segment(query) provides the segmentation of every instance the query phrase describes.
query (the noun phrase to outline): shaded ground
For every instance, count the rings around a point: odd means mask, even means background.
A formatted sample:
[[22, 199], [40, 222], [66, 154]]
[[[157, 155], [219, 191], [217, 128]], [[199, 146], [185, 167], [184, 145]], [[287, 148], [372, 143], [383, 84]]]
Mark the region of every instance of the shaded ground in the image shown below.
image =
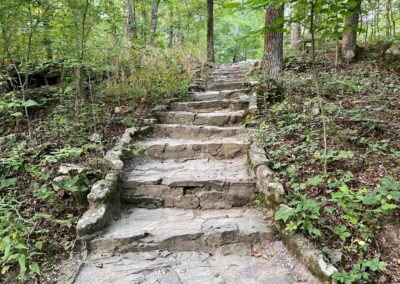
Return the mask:
[[[399, 216], [400, 164], [400, 78], [393, 70], [382, 65], [387, 62], [368, 58], [335, 71], [325, 57], [322, 64], [317, 67], [320, 75], [321, 92], [327, 123], [327, 146], [328, 175], [323, 174], [323, 162], [324, 158], [321, 113], [318, 104], [315, 85], [308, 66], [292, 58], [286, 63], [287, 69], [283, 79], [285, 90], [283, 94], [270, 93], [266, 101], [264, 116], [260, 122], [260, 140], [269, 154], [272, 167], [280, 173], [281, 179], [290, 200], [289, 205], [296, 208], [296, 216], [288, 216], [287, 227], [293, 230], [303, 230], [317, 243], [336, 266], [349, 271], [358, 260], [373, 260], [379, 257], [388, 264], [386, 275], [374, 281], [385, 283], [400, 282], [400, 273], [396, 242], [390, 241], [381, 234], [384, 221], [397, 225]], [[375, 278], [375, 270], [366, 266], [365, 271]], [[394, 240], [392, 229], [388, 229]], [[343, 187], [346, 183], [350, 191]]]

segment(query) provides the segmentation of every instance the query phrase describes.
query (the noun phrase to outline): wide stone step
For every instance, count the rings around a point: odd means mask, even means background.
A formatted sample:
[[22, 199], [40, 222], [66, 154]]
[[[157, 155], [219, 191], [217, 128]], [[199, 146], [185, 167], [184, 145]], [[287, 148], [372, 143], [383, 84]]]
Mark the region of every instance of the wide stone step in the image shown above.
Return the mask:
[[246, 135], [244, 126], [231, 126], [227, 127], [211, 126], [186, 125], [178, 124], [157, 124], [153, 126], [153, 136], [163, 138], [186, 139], [194, 140], [215, 139], [236, 136], [244, 136]]
[[99, 284], [133, 284], [137, 283], [150, 284], [156, 283], [173, 284], [209, 284], [213, 283], [236, 284], [241, 283], [262, 284], [320, 283], [307, 273], [304, 268], [291, 257], [281, 242], [275, 242], [264, 248], [260, 258], [247, 254], [211, 254], [204, 252], [188, 251], [176, 252], [162, 251], [132, 252], [120, 254], [105, 254], [90, 256], [81, 266], [73, 283], [78, 284], [94, 283]]
[[230, 160], [198, 159], [172, 160], [156, 160], [144, 159], [133, 161], [124, 173], [123, 178], [121, 196], [123, 202], [133, 204], [139, 207], [151, 208], [164, 207], [216, 209], [227, 208], [244, 205], [250, 202], [252, 194], [256, 191], [256, 185], [254, 181], [248, 174], [246, 166], [246, 156]]
[[98, 237], [89, 242], [89, 253], [103, 252], [140, 252], [152, 250], [187, 251], [218, 252], [228, 253], [233, 252], [244, 252], [250, 254], [254, 247], [264, 243], [274, 241], [276, 237], [274, 226], [263, 222], [261, 213], [254, 209], [246, 211], [240, 209], [218, 210], [188, 210], [168, 208], [151, 209], [133, 208], [123, 213], [120, 219], [113, 223]]
[[170, 109], [173, 111], [178, 111], [199, 112], [210, 112], [218, 110], [226, 109], [235, 110], [246, 110], [250, 103], [246, 100], [209, 100], [207, 101], [203, 101], [181, 102], [175, 102], [170, 105]]
[[220, 83], [210, 83], [206, 85], [205, 84], [205, 89], [211, 91], [227, 90], [231, 90], [243, 88], [245, 87], [245, 84], [242, 82], [224, 82]]
[[231, 99], [237, 99], [241, 96], [245, 95], [245, 89], [235, 89], [237, 90], [232, 90], [212, 91], [202, 92], [192, 93], [191, 96], [192, 99], [198, 101], [220, 100]]
[[162, 139], [157, 138], [146, 141], [141, 148], [146, 149], [143, 154], [147, 157], [157, 159], [169, 159], [173, 158], [177, 159], [188, 158], [205, 158], [230, 159], [244, 155], [248, 151], [250, 144], [248, 140], [234, 137], [235, 138], [228, 138], [209, 140], [198, 140], [176, 139], [170, 139], [166, 138]]
[[167, 124], [175, 124], [198, 125], [225, 126], [228, 125], [236, 125], [240, 124], [244, 117], [244, 111], [222, 111], [207, 113], [197, 113], [181, 111], [171, 111], [169, 112], [161, 112], [157, 115], [160, 122]]

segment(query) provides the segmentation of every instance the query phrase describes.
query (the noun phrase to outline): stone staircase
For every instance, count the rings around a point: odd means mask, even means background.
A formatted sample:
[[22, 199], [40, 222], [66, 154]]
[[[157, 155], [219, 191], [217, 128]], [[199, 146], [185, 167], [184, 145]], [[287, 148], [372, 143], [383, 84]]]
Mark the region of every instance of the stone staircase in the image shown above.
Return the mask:
[[247, 73], [253, 66], [249, 63], [216, 65], [209, 71], [208, 77], [202, 84], [203, 91], [191, 93], [192, 102], [174, 102], [157, 112], [158, 124], [153, 125], [152, 135], [142, 143], [143, 154], [131, 161], [124, 167], [121, 198], [125, 208], [120, 218], [86, 243], [87, 257], [72, 283], [268, 283], [272, 284], [289, 283], [320, 283], [306, 269], [291, 256], [282, 244], [270, 217], [265, 217], [263, 213], [250, 206], [252, 195], [257, 191], [254, 179], [247, 169], [247, 153], [250, 146], [249, 136], [243, 124], [249, 105], [249, 97], [244, 94], [244, 84]]

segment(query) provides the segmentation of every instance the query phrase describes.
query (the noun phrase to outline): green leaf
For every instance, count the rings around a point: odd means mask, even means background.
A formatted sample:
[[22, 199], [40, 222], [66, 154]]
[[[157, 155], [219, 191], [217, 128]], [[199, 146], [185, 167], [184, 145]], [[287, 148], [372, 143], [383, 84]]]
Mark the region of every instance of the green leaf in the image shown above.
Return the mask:
[[24, 115], [20, 112], [15, 112], [10, 115], [13, 117], [14, 117], [18, 118], [23, 116]]
[[3, 267], [1, 271], [1, 274], [5, 274], [10, 268], [10, 266], [6, 265], [4, 266]]
[[321, 236], [322, 235], [320, 230], [314, 227], [313, 229], [312, 227], [312, 234], [313, 234], [317, 236]]
[[20, 250], [27, 249], [28, 249], [28, 247], [21, 243], [18, 244], [14, 247], [18, 249]]
[[381, 208], [381, 209], [385, 211], [392, 210], [397, 208], [397, 205], [396, 204], [392, 204], [386, 203], [382, 205]]
[[41, 275], [40, 269], [39, 266], [36, 262], [32, 262], [29, 266], [30, 270], [37, 275]]
[[37, 106], [38, 104], [38, 103], [32, 100], [26, 100], [28, 101], [23, 101], [21, 104], [22, 107], [28, 107]]
[[26, 261], [26, 256], [23, 254], [19, 254], [17, 260], [18, 260], [19, 268], [19, 274], [18, 278], [21, 279], [21, 280], [25, 278], [26, 270], [27, 270]]
[[278, 220], [283, 220], [285, 222], [294, 214], [294, 210], [290, 208], [286, 207], [281, 207], [275, 214], [275, 220], [280, 221]]
[[322, 183], [324, 182], [324, 180], [321, 176], [317, 175], [318, 176], [314, 176], [310, 178], [308, 178], [307, 183], [308, 185], [313, 186], [317, 186]]

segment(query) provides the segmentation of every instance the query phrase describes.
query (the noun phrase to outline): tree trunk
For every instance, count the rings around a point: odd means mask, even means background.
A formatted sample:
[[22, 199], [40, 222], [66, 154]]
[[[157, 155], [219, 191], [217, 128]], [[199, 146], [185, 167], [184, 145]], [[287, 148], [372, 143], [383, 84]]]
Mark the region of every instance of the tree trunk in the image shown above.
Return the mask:
[[161, 0], [153, 0], [151, 14], [151, 34], [150, 43], [153, 44], [155, 39], [157, 29], [158, 13], [158, 8]]
[[137, 33], [136, 18], [135, 11], [134, 0], [124, 0], [125, 8], [124, 6], [125, 12], [125, 25], [124, 32], [125, 40], [129, 48], [131, 45], [131, 40], [137, 38]]
[[208, 19], [207, 24], [207, 58], [209, 62], [215, 62], [214, 49], [214, 29], [213, 0], [207, 0]]
[[301, 32], [301, 28], [299, 23], [292, 23], [291, 26], [291, 44], [292, 48], [298, 49], [299, 48]]
[[145, 41], [147, 40], [147, 36], [148, 20], [148, 16], [145, 5], [143, 4], [142, 3], [141, 16], [141, 23], [142, 28], [141, 31], [141, 38]]
[[391, 34], [391, 23], [390, 14], [391, 0], [387, 0], [386, 3], [386, 13], [385, 17], [386, 21], [386, 37], [389, 37]]
[[353, 14], [349, 17], [345, 18], [345, 26], [348, 30], [343, 34], [342, 45], [342, 51], [344, 59], [349, 62], [350, 61], [354, 59], [356, 55], [357, 37], [357, 30], [359, 19], [359, 14], [361, 5], [361, 1], [359, 1], [356, 6], [352, 7], [349, 7], [349, 11]]
[[47, 0], [44, 0], [40, 2], [40, 6], [41, 8], [44, 12], [42, 15], [41, 21], [43, 26], [44, 32], [44, 37], [42, 42], [44, 46], [45, 49], [46, 59], [51, 60], [53, 59], [53, 55], [52, 42], [50, 35], [50, 30], [51, 28], [49, 22], [50, 22], [49, 17], [47, 14], [49, 9], [49, 4]]
[[[172, 48], [173, 44], [174, 34], [174, 23], [172, 22], [169, 27], [168, 32], [168, 47], [171, 48]], [[170, 12], [170, 18], [172, 21], [173, 17], [173, 10], [171, 7]]]
[[265, 26], [266, 30], [264, 36], [264, 53], [263, 66], [264, 76], [270, 78], [276, 78], [282, 75], [283, 69], [283, 32], [275, 30], [283, 28], [283, 24], [277, 24], [277, 20], [283, 17], [284, 8], [282, 4], [277, 10], [274, 5], [269, 5], [266, 10]]

